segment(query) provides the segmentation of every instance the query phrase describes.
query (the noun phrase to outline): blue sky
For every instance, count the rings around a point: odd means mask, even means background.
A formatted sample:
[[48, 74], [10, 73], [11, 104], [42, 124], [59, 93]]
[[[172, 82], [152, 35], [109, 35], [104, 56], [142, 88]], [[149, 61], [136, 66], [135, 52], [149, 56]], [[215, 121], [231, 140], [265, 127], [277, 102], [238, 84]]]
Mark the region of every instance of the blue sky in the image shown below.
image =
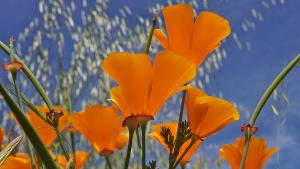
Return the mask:
[[[249, 42], [251, 47], [248, 50], [244, 45], [242, 49], [238, 48], [232, 36], [228, 38], [227, 42], [224, 46], [228, 52], [228, 59], [224, 61], [216, 79], [212, 79], [211, 83], [208, 87], [208, 93], [212, 93], [223, 92], [223, 97], [231, 101], [237, 102], [245, 107], [249, 112], [253, 111], [259, 98], [267, 87], [275, 77], [288, 62], [300, 52], [300, 24], [299, 20], [300, 12], [299, 8], [300, 1], [296, 0], [264, 0], [271, 6], [267, 9], [262, 2], [257, 0], [245, 0], [241, 1], [231, 0], [224, 0], [220, 2], [216, 0], [209, 3], [209, 10], [215, 11], [230, 20], [233, 31], [238, 33], [240, 42]], [[300, 150], [300, 145], [298, 141], [300, 137], [298, 130], [300, 117], [300, 89], [299, 85], [300, 77], [300, 69], [296, 68], [287, 77], [284, 84], [283, 89], [290, 100], [290, 104], [288, 107], [281, 103], [279, 103], [280, 116], [275, 116], [271, 111], [269, 102], [262, 112], [262, 116], [258, 119], [257, 124], [260, 129], [258, 136], [267, 136], [269, 145], [281, 147], [280, 152], [272, 158], [272, 162], [268, 163], [267, 168], [300, 168], [300, 163], [297, 154]], [[38, 16], [38, 5], [36, 1], [32, 0], [8, 0], [0, 5], [0, 41], [7, 41], [10, 35], [16, 35], [25, 28], [34, 17]], [[241, 112], [243, 118], [238, 123], [227, 128], [217, 136], [210, 138], [211, 142], [219, 144], [229, 143], [234, 141], [234, 136], [239, 136], [239, 125], [247, 122], [245, 115], [246, 112]], [[114, 14], [120, 5], [126, 4], [130, 7], [138, 14], [147, 17], [150, 13], [146, 10], [147, 5], [151, 5], [155, 2], [147, 1], [132, 1], [128, 0], [122, 1], [113, 0], [109, 13]], [[255, 30], [243, 30], [242, 25], [246, 20], [255, 22]], [[262, 14], [263, 21], [253, 20], [252, 12], [254, 8]], [[209, 151], [209, 148], [204, 148], [205, 150]]]

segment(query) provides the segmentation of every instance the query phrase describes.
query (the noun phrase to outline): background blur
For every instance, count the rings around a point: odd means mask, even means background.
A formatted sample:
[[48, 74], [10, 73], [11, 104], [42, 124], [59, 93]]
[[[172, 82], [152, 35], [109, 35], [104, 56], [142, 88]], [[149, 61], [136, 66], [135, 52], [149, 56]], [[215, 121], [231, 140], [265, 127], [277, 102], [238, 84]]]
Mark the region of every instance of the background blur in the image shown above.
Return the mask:
[[[210, 56], [199, 70], [197, 80], [193, 83], [199, 87], [204, 88], [209, 94], [225, 98], [235, 103], [241, 114], [241, 119], [235, 124], [229, 126], [216, 135], [208, 138], [192, 161], [187, 167], [201, 168], [229, 168], [227, 163], [219, 160], [218, 149], [220, 145], [227, 143], [233, 143], [236, 137], [242, 136], [239, 126], [247, 122], [259, 98], [267, 87], [286, 64], [300, 52], [300, 32], [299, 28], [300, 0], [201, 0], [193, 1], [129, 0], [38, 0], [6, 0], [0, 4], [0, 40], [8, 44], [9, 37], [14, 36], [16, 40], [15, 45], [16, 51], [37, 75], [55, 103], [64, 104], [65, 97], [71, 96], [75, 111], [80, 111], [85, 104], [98, 103], [106, 104], [107, 91], [111, 85], [108, 78], [103, 75], [99, 67], [103, 58], [112, 51], [142, 52], [150, 26], [153, 12], [171, 3], [185, 2], [193, 6], [197, 14], [201, 11], [206, 10], [213, 11], [227, 18], [231, 22], [232, 33], [217, 51]], [[300, 149], [299, 139], [300, 115], [300, 68], [295, 68], [278, 88], [263, 110], [257, 122], [259, 129], [257, 136], [266, 137], [269, 146], [278, 146], [281, 150], [271, 158], [266, 165], [266, 169], [291, 169], [300, 167], [298, 156]], [[179, 101], [175, 96], [168, 103], [153, 123], [177, 120]], [[0, 100], [1, 126], [7, 128], [12, 125], [4, 102]], [[33, 89], [24, 79], [22, 86], [24, 93], [36, 103], [40, 103]], [[151, 148], [158, 151], [157, 147], [163, 147], [150, 139], [148, 160], [156, 159], [160, 153], [165, 155], [167, 151], [159, 152], [151, 152]], [[160, 48], [154, 40], [151, 50], [152, 57]], [[91, 147], [82, 143], [84, 138], [78, 138], [77, 145], [84, 149]], [[1, 50], [0, 57], [1, 64], [9, 60]], [[6, 73], [0, 70], [0, 80], [4, 82], [7, 78]], [[164, 27], [160, 13], [159, 27]], [[91, 163], [101, 163], [101, 160], [91, 160]]]

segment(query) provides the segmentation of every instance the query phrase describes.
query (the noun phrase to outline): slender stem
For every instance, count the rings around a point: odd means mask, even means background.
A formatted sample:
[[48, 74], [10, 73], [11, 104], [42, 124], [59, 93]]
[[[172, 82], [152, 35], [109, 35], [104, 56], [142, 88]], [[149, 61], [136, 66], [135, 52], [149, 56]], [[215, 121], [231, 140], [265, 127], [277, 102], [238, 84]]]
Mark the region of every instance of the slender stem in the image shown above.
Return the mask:
[[[168, 165], [173, 166], [174, 162], [175, 162], [179, 152], [180, 147], [179, 146], [179, 137], [181, 133], [179, 133], [180, 131], [179, 129], [181, 126], [183, 115], [184, 108], [187, 92], [186, 90], [183, 90], [182, 95], [181, 105], [180, 108], [178, 124], [178, 129], [176, 134], [175, 145], [174, 151], [173, 154], [173, 158], [171, 155], [171, 151], [170, 153], [169, 162], [170, 164]], [[186, 83], [185, 86], [187, 85]]]
[[185, 164], [181, 164], [181, 169], [185, 169]]
[[146, 141], [145, 143], [146, 136], [146, 132], [147, 122], [141, 124], [142, 136], [142, 169], [146, 169]]
[[43, 162], [46, 168], [51, 169], [56, 169], [58, 168], [55, 162], [52, 158], [46, 147], [34, 128], [29, 121], [22, 110], [9, 94], [7, 90], [5, 89], [1, 83], [0, 84], [0, 92], [13, 113], [16, 119], [22, 128], [32, 144], [36, 151], [39, 156]]
[[297, 55], [285, 68], [281, 71], [270, 85], [264, 93], [260, 99], [257, 105], [249, 123], [252, 127], [253, 126], [262, 109], [269, 98], [278, 85], [280, 84], [283, 79], [290, 71], [293, 67], [295, 67], [300, 60], [300, 55]]
[[53, 106], [45, 91], [39, 82], [35, 77], [31, 71], [23, 62], [15, 53], [10, 52], [10, 48], [6, 46], [3, 42], [0, 41], [0, 47], [3, 51], [9, 55], [14, 59], [22, 63], [23, 65], [22, 70], [26, 76], [27, 76], [39, 93], [42, 98], [46, 104], [49, 110], [53, 110]]
[[106, 163], [109, 169], [112, 169], [112, 165], [110, 161], [109, 156], [105, 156]]
[[144, 53], [147, 54], [149, 53], [150, 46], [151, 44], [152, 38], [156, 23], [157, 23], [157, 17], [155, 13], [153, 20], [152, 21], [152, 25], [147, 39], [146, 46], [144, 50]]
[[75, 155], [75, 150], [76, 150], [75, 146], [75, 142], [74, 138], [75, 140], [74, 136], [74, 132], [72, 131], [69, 132], [71, 142], [71, 146], [73, 154]]
[[69, 161], [70, 158], [65, 147], [65, 144], [60, 132], [59, 133], [59, 129], [56, 127], [55, 126], [55, 131], [58, 138], [59, 143], [65, 156], [67, 161]]
[[139, 133], [139, 129], [137, 127], [135, 132], [136, 132], [137, 143], [140, 150], [141, 146], [141, 145]]
[[240, 169], [244, 169], [245, 164], [247, 155], [246, 155], [248, 151], [249, 146], [251, 137], [250, 137], [246, 139], [245, 140], [245, 145], [243, 151], [243, 155], [241, 160]]
[[22, 94], [22, 96], [21, 94], [22, 99], [27, 106], [38, 116], [44, 121], [50, 125], [53, 126], [52, 122], [49, 120], [47, 118], [45, 114], [46, 113], [40, 112], [42, 111], [38, 109], [34, 104], [30, 102], [28, 98]]
[[[23, 110], [21, 102], [21, 97], [18, 85], [17, 80], [16, 72], [11, 72], [12, 77], [13, 81], [13, 84], [16, 92], [18, 103], [18, 104], [22, 110]], [[25, 138], [28, 151], [31, 163], [32, 169], [36, 168], [35, 167], [35, 163], [34, 156], [31, 145], [26, 135], [26, 138]]]
[[175, 169], [176, 169], [176, 168], [182, 159], [194, 144], [194, 142], [195, 144], [198, 139], [196, 137], [192, 137], [191, 140], [190, 144], [189, 145], [183, 153], [176, 162], [174, 166], [171, 168]]
[[[257, 104], [255, 109], [249, 122], [250, 126], [254, 126], [255, 123], [261, 111], [269, 98], [273, 92], [276, 88], [291, 70], [291, 69], [295, 67], [300, 60], [300, 55], [297, 55], [284, 69], [280, 72], [269, 86], [262, 96]], [[248, 138], [246, 137], [245, 141], [245, 145], [242, 156], [243, 161], [242, 159], [240, 166], [240, 169], [244, 169], [245, 161], [247, 154], [251, 137], [252, 133], [251, 132], [248, 136]]]
[[12, 72], [11, 74], [12, 76], [14, 88], [15, 88], [18, 102], [18, 104], [22, 110], [21, 98], [19, 88], [17, 82], [16, 72]]
[[[184, 107], [186, 98], [187, 92], [186, 90], [183, 90], [182, 94], [182, 98], [181, 103], [180, 112], [179, 116], [178, 125], [181, 125], [182, 120], [183, 116]], [[187, 85], [186, 83], [185, 86]], [[179, 131], [178, 129], [177, 132]], [[178, 127], [179, 129], [179, 126]]]
[[135, 131], [134, 128], [132, 128], [128, 127], [129, 133], [129, 140], [128, 144], [126, 157], [125, 162], [124, 169], [128, 169], [129, 163], [131, 152], [132, 143], [134, 131]]

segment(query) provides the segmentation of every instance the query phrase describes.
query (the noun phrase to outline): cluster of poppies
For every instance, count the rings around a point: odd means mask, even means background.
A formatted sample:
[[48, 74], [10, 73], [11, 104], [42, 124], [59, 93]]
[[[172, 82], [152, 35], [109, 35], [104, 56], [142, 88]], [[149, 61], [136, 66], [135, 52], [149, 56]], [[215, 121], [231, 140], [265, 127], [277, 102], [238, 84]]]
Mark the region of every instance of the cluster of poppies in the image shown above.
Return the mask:
[[[164, 104], [171, 96], [183, 90], [187, 98], [182, 100], [186, 108], [188, 125], [192, 136], [180, 148], [178, 157], [182, 156], [180, 164], [185, 165], [206, 138], [216, 133], [229, 124], [239, 119], [238, 110], [229, 102], [223, 99], [208, 95], [202, 90], [187, 84], [195, 77], [197, 68], [205, 60], [206, 56], [220, 45], [221, 41], [231, 33], [229, 22], [221, 16], [211, 12], [201, 12], [195, 22], [193, 10], [190, 6], [183, 4], [177, 4], [162, 9], [167, 35], [160, 29], [155, 29], [153, 35], [163, 48], [153, 59], [147, 54], [141, 53], [135, 54], [123, 52], [110, 53], [103, 61], [101, 69], [118, 84], [109, 90], [111, 106], [106, 106], [98, 104], [86, 106], [81, 112], [71, 114], [59, 106], [54, 107], [56, 111], [61, 111], [65, 113], [59, 120], [59, 130], [62, 131], [66, 129], [73, 132], [77, 131], [83, 135], [101, 156], [109, 156], [117, 150], [123, 149], [132, 139], [130, 131], [135, 131], [142, 126], [146, 126], [149, 121], [153, 120]], [[266, 142], [263, 138], [252, 137], [245, 167], [247, 169], [261, 169], [265, 163], [277, 149], [275, 148], [267, 149]], [[238, 169], [241, 161], [245, 138], [236, 138], [236, 143], [222, 146], [220, 150], [220, 155], [227, 160], [233, 169]], [[56, 133], [49, 125], [29, 109], [28, 118], [39, 134], [44, 143], [48, 148], [56, 138]], [[167, 123], [150, 125], [153, 132], [148, 135], [160, 143], [170, 151], [161, 132], [162, 127], [168, 128], [176, 139], [180, 123], [174, 122]], [[18, 164], [19, 168], [31, 168], [30, 158], [23, 154], [17, 153], [6, 160], [6, 167]], [[76, 167], [81, 168], [88, 157], [87, 152], [75, 151]], [[59, 165], [66, 166], [67, 162], [64, 156], [56, 156]], [[45, 115], [50, 110], [45, 106], [37, 106]], [[194, 140], [192, 147], [188, 146]]]

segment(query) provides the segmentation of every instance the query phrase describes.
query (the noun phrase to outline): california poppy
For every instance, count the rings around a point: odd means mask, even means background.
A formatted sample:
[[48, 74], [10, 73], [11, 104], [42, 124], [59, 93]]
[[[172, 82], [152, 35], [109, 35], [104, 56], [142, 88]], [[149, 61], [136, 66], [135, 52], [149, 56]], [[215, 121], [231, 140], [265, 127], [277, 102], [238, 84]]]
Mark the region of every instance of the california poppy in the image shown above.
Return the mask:
[[[267, 144], [265, 139], [263, 138], [259, 138], [252, 136], [250, 142], [246, 159], [245, 165], [245, 169], [262, 169], [264, 165], [265, 165], [267, 161], [274, 153], [278, 151], [277, 147], [267, 148]], [[228, 161], [229, 165], [234, 169], [239, 169], [240, 163], [242, 158], [242, 154], [244, 147], [245, 143], [245, 139], [244, 137], [241, 137], [237, 138], [234, 144], [226, 144], [221, 147], [219, 151], [222, 158]]]
[[111, 78], [117, 82], [119, 86], [112, 88], [110, 91], [113, 103], [119, 107], [125, 120], [131, 117], [135, 118], [138, 122], [147, 121], [153, 119], [164, 103], [172, 94], [178, 91], [181, 87], [195, 76], [196, 70], [195, 65], [190, 61], [181, 56], [169, 51], [162, 51], [155, 56], [153, 64], [152, 64], [149, 56], [145, 54], [130, 54], [125, 52], [117, 53], [112, 53], [107, 56], [103, 62], [102, 68]]
[[[169, 146], [164, 143], [164, 138], [160, 135], [161, 129], [163, 126], [169, 128], [171, 132], [175, 139], [177, 132], [178, 124], [173, 122], [174, 123], [168, 123], [156, 125], [152, 125], [151, 127], [154, 132], [153, 131], [150, 135], [150, 137], [154, 139], [160, 143], [169, 151], [170, 151], [168, 147]], [[199, 147], [201, 143], [201, 141], [199, 140], [197, 140], [185, 155], [180, 162], [181, 164], [185, 164], [190, 161], [190, 159], [195, 152], [196, 152]], [[179, 158], [189, 145], [191, 141], [191, 139], [188, 140], [188, 141], [184, 143], [180, 149], [178, 156], [178, 158]]]
[[0, 169], [32, 169], [30, 158], [25, 154], [23, 153], [17, 153], [13, 155], [11, 155], [9, 156], [0, 167]]
[[[56, 133], [54, 128], [50, 125], [44, 121], [37, 115], [31, 110], [29, 108], [28, 114], [28, 118], [33, 126], [37, 131], [43, 141], [48, 148], [56, 138]], [[59, 106], [54, 106], [54, 110], [58, 112], [58, 111], [62, 111], [64, 115], [59, 119], [59, 122], [58, 127], [60, 132], [64, 130], [67, 124], [68, 120], [68, 112]], [[49, 114], [49, 109], [45, 106], [37, 106], [37, 107], [40, 111], [46, 115], [48, 112]]]
[[91, 144], [100, 155], [108, 155], [113, 153], [116, 149], [124, 147], [128, 140], [123, 138], [127, 136], [123, 135], [124, 128], [122, 126], [122, 121], [118, 114], [118, 111], [114, 107], [98, 105], [94, 105], [88, 106], [81, 112], [70, 115], [69, 120], [73, 124], [74, 128], [84, 135]]
[[175, 52], [193, 61], [196, 65], [200, 65], [205, 59], [207, 55], [220, 45], [220, 42], [230, 34], [231, 32], [230, 26], [228, 21], [222, 17], [212, 12], [205, 11], [200, 13], [197, 18], [196, 22], [194, 22], [194, 15], [192, 7], [188, 5], [184, 4], [178, 4], [169, 6], [162, 9], [168, 38], [162, 30], [158, 29], [154, 30], [154, 35], [156, 38], [164, 48]]
[[[88, 158], [88, 153], [83, 151], [76, 151], [75, 154], [76, 167], [74, 168], [79, 169], [83, 168], [83, 167], [85, 163]], [[57, 162], [64, 168], [66, 168], [67, 164], [67, 161], [64, 155], [58, 155], [57, 158]]]
[[209, 96], [203, 91], [194, 87], [187, 89], [187, 100], [186, 104], [187, 108], [187, 115], [191, 130], [192, 134], [196, 136], [200, 139], [202, 139], [215, 133], [230, 123], [239, 119], [239, 114], [237, 109], [229, 102], [225, 100], [215, 97]]

